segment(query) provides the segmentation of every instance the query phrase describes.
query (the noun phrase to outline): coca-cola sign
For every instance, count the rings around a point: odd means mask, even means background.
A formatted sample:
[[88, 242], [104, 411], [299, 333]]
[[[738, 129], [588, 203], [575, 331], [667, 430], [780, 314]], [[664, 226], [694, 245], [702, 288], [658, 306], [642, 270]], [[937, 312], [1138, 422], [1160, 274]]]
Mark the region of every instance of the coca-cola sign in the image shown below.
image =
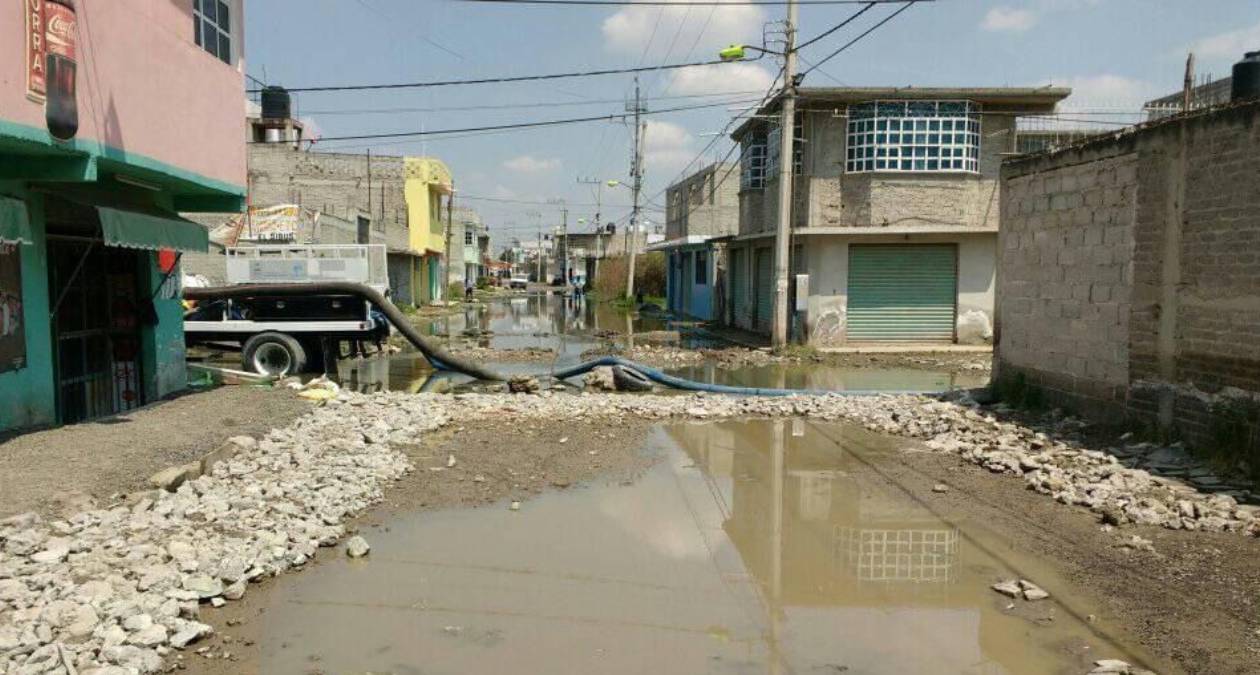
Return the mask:
[[53, 2], [45, 3], [46, 45], [47, 53], [62, 56], [70, 60], [75, 60], [76, 56], [75, 41], [76, 19], [74, 10], [66, 5]]
[[26, 40], [27, 96], [36, 102], [43, 102], [46, 92], [46, 84], [44, 0], [21, 0], [26, 21]]

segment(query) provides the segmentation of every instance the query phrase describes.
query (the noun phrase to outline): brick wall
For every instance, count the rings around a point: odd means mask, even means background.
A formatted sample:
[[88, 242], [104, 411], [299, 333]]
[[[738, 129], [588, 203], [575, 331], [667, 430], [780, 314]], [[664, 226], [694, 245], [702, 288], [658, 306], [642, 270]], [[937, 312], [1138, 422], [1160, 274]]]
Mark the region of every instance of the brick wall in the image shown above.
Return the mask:
[[998, 283], [998, 380], [1007, 384], [1020, 377], [1047, 393], [1053, 402], [1072, 405], [1082, 412], [1101, 417], [1120, 411], [1131, 420], [1155, 423], [1194, 442], [1209, 443], [1212, 402], [1217, 395], [1260, 395], [1260, 102], [1195, 114], [1048, 154], [1010, 161], [1003, 168]]
[[666, 197], [666, 239], [670, 240], [692, 235], [716, 235], [735, 234], [738, 229], [739, 205], [739, 168], [737, 164], [720, 163], [709, 166], [669, 186]]

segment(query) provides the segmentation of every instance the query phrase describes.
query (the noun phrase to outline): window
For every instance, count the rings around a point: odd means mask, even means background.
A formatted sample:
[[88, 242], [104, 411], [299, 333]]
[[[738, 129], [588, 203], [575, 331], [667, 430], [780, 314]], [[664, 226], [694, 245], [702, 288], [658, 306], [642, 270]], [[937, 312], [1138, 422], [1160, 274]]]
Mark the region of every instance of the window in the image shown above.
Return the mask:
[[231, 37], [231, 14], [228, 3], [218, 0], [193, 0], [193, 14], [195, 43], [227, 64], [232, 64]]
[[470, 229], [466, 229], [464, 235], [464, 244], [470, 246], [475, 244], [475, 233]]
[[968, 101], [877, 101], [851, 106], [849, 112], [846, 155], [846, 172], [889, 171], [912, 172], [978, 172], [980, 125], [979, 105]]
[[764, 188], [766, 173], [766, 145], [764, 136], [758, 136], [750, 139], [743, 144], [741, 155], [741, 190]]
[[[767, 147], [766, 176], [775, 177], [779, 172], [779, 158], [781, 153], [782, 135], [780, 124], [773, 123], [767, 134]], [[794, 175], [801, 175], [802, 167], [803, 147], [805, 140], [802, 116], [798, 112], [794, 126], [793, 157], [794, 155], [793, 171]]]
[[695, 251], [694, 267], [695, 269], [694, 282], [697, 285], [707, 285], [707, 253], [704, 251]]

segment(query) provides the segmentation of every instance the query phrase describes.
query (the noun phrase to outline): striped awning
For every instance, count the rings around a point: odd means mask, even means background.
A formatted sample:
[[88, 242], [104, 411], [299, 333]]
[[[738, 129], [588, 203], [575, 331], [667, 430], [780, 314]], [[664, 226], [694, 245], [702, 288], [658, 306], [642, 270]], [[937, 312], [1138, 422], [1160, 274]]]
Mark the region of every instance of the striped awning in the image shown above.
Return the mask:
[[171, 213], [126, 210], [101, 206], [97, 207], [101, 225], [104, 245], [149, 250], [172, 250], [184, 252], [207, 252], [209, 243], [209, 234], [207, 228]]
[[25, 201], [12, 198], [0, 196], [0, 243], [13, 244], [33, 244], [34, 240]]

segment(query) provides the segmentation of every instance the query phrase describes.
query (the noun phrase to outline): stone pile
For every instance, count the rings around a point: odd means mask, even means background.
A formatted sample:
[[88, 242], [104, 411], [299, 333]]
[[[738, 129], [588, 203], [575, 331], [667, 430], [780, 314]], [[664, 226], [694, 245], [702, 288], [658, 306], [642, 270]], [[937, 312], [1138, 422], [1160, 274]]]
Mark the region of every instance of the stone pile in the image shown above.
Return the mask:
[[381, 500], [383, 487], [412, 469], [404, 455], [390, 448], [392, 443], [410, 441], [447, 421], [438, 414], [408, 405], [367, 406], [364, 398], [341, 405], [318, 408], [287, 428], [270, 432], [261, 441], [239, 436], [231, 458], [219, 463], [208, 473], [178, 486], [174, 492], [154, 491], [131, 503], [84, 512], [64, 520], [42, 522], [33, 513], [0, 521], [0, 673], [116, 674], [158, 672], [165, 658], [209, 633], [212, 627], [199, 620], [200, 606], [242, 598], [251, 582], [307, 564], [320, 548], [335, 545], [344, 534], [344, 519]]

